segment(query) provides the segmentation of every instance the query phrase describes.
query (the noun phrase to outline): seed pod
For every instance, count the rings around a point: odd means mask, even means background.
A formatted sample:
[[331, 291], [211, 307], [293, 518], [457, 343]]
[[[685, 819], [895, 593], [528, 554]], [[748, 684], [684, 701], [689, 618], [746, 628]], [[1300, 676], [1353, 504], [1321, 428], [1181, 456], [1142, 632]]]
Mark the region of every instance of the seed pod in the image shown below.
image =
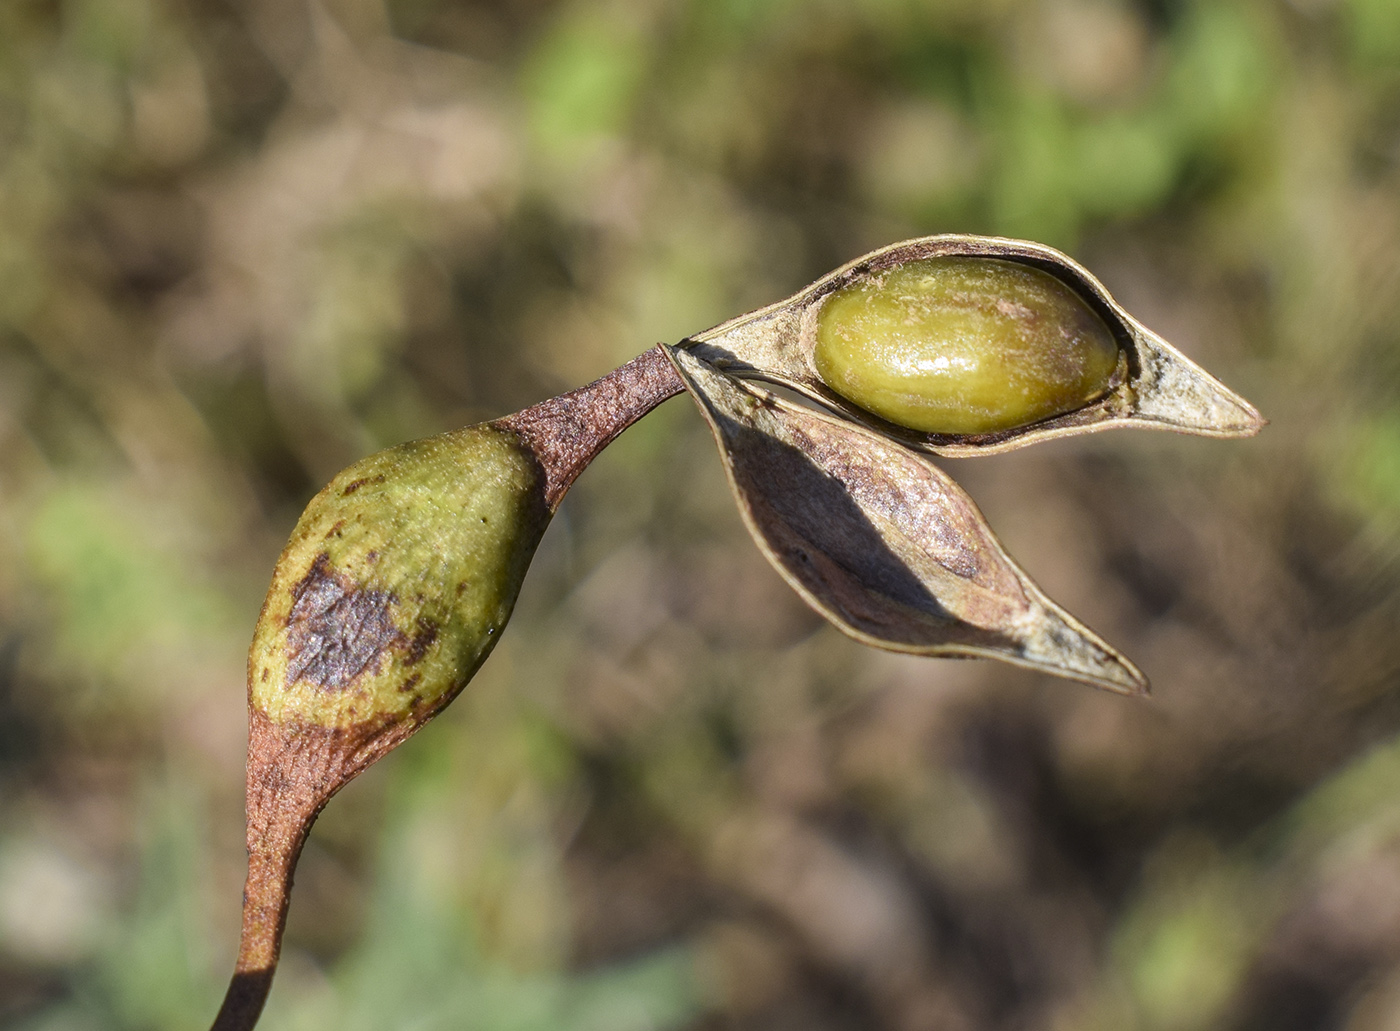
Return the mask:
[[593, 384], [503, 419], [382, 451], [345, 469], [309, 503], [277, 565], [250, 648], [247, 789], [248, 870], [238, 964], [213, 1031], [247, 1031], [256, 1023], [276, 967], [295, 863], [314, 819], [333, 794], [360, 772], [416, 732], [463, 688], [500, 637], [539, 539], [569, 486], [591, 459], [631, 422], [683, 388], [662, 353], [650, 351]]
[[[935, 237], [887, 247], [830, 274], [788, 300], [669, 347], [655, 348], [590, 385], [492, 423], [383, 451], [346, 469], [309, 504], [278, 564], [249, 653], [248, 868], [238, 965], [213, 1031], [247, 1031], [256, 1023], [275, 971], [294, 865], [316, 814], [342, 785], [418, 730], [462, 689], [499, 638], [540, 535], [575, 477], [619, 432], [667, 398], [689, 388], [712, 426], [742, 512], [761, 549], [804, 598], [844, 631], [869, 644], [919, 654], [987, 655], [1128, 693], [1146, 692], [1146, 681], [1133, 665], [1044, 596], [1004, 552], [974, 506], [945, 473], [909, 448], [952, 455], [995, 452], [1049, 437], [1125, 424], [1153, 425], [1216, 436], [1250, 436], [1263, 424], [1255, 410], [1126, 314], [1088, 273], [1060, 253], [1034, 244], [974, 237]], [[836, 413], [819, 415], [731, 377], [764, 379], [799, 391]], [[900, 366], [964, 364], [942, 395]], [[960, 354], [946, 339], [969, 310], [981, 321]], [[907, 322], [921, 323], [910, 341], [899, 338]]]
[[[1265, 423], [1254, 408], [1129, 315], [1091, 274], [1065, 255], [1044, 245], [997, 238], [951, 235], [902, 242], [871, 253], [827, 275], [786, 300], [735, 319], [683, 341], [681, 345], [724, 373], [779, 384], [918, 450], [957, 457], [1005, 451], [1044, 439], [1123, 425], [1154, 427], [1217, 437], [1251, 436]], [[888, 375], [915, 350], [879, 343], [880, 324], [898, 322], [898, 300], [854, 335], [867, 338], [865, 356], [821, 344], [824, 315], [829, 337], [865, 299], [876, 298], [908, 268], [946, 257], [1010, 263], [1055, 281], [1107, 329], [1117, 351], [1111, 375], [1103, 381], [1104, 362], [1090, 356], [1106, 351], [1101, 341], [1078, 346], [1081, 361], [1043, 363], [1020, 382], [1004, 372], [981, 419], [932, 423], [929, 428], [908, 422], [909, 409], [928, 408], [927, 400], [886, 402], [917, 378]], [[884, 369], [885, 388], [853, 388], [847, 374], [862, 375]], [[1012, 404], [1013, 392], [1028, 387], [1053, 399], [1046, 406]], [[1060, 336], [1072, 307], [1060, 306], [1058, 332], [1040, 335], [1043, 342]], [[980, 342], [971, 348], [984, 364], [994, 351]], [[942, 305], [944, 325], [957, 321], [951, 306]], [[1003, 319], [1013, 329], [1034, 319]], [[933, 351], [929, 362], [958, 355]], [[995, 291], [986, 291], [988, 303], [995, 304]]]
[[214, 1028], [232, 1031], [253, 1026], [275, 969], [293, 868], [316, 813], [343, 784], [416, 731], [458, 692], [483, 661], [504, 627], [530, 558], [551, 514], [540, 466], [515, 433], [489, 424], [395, 447], [366, 458], [343, 471], [309, 503], [277, 565], [249, 652], [248, 867], [243, 932], [235, 977]]
[[803, 599], [845, 633], [868, 645], [913, 654], [991, 657], [1127, 694], [1146, 694], [1148, 682], [1131, 662], [1048, 598], [1008, 556], [970, 498], [928, 458], [850, 422], [788, 402], [768, 391], [726, 376], [685, 350], [667, 349], [712, 430], [744, 520], [762, 553]]
[[419, 721], [445, 703], [480, 664], [504, 626], [533, 550], [548, 520], [537, 462], [514, 435], [488, 424], [406, 444], [370, 456], [341, 472], [308, 506], [278, 564], [250, 651], [250, 703], [273, 723], [345, 729], [372, 723]]

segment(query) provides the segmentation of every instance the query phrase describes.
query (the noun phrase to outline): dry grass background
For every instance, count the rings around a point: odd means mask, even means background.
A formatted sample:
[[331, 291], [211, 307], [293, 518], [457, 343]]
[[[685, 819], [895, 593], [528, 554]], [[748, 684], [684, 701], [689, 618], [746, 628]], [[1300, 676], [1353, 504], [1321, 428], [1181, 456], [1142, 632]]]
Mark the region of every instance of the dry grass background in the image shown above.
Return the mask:
[[276, 1029], [1053, 1029], [1057, 1031], [1373, 1031], [1400, 1026], [1400, 5], [1388, 0], [8, 0], [0, 6], [0, 1025], [31, 1031], [177, 1031], [208, 1022], [232, 960], [242, 868], [243, 653], [275, 556], [305, 500], [343, 464], [380, 446], [509, 412], [790, 290], [871, 247], [924, 232], [973, 231], [1032, 237], [1070, 250], [1141, 318], [1259, 404], [1274, 425], [1250, 443], [1113, 433], [948, 465], [1041, 585], [1137, 661], [1156, 684], [1144, 704], [985, 663], [914, 660], [862, 650], [807, 612], [747, 541], [698, 413], [680, 398], [627, 433], [579, 482], [548, 535], [502, 646], [450, 712], [329, 807], [302, 860], [284, 964], [264, 1026]]

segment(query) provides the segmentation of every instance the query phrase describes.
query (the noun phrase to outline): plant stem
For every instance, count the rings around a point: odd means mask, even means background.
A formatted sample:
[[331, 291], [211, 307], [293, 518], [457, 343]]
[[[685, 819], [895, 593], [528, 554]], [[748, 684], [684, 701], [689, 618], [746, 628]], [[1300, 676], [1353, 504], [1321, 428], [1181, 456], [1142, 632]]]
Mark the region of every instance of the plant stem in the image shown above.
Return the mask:
[[295, 866], [310, 827], [331, 793], [345, 780], [346, 759], [355, 751], [346, 731], [275, 724], [257, 711], [250, 711], [247, 774], [247, 844], [249, 860], [243, 899], [243, 921], [235, 972], [211, 1031], [246, 1031], [255, 1025], [266, 999], [278, 960]]
[[684, 385], [668, 358], [657, 346], [588, 385], [495, 421], [494, 425], [513, 431], [537, 458], [546, 475], [545, 500], [551, 512], [556, 510], [568, 488], [587, 465], [621, 432], [664, 401], [684, 391]]

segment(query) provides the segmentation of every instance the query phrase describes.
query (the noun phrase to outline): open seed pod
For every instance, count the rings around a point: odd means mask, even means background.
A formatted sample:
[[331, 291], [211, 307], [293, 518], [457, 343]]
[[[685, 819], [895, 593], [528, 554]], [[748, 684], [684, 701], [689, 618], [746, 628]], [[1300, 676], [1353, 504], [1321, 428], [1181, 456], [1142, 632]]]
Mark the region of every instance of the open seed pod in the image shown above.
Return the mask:
[[799, 595], [844, 632], [864, 643], [889, 650], [928, 655], [991, 657], [1127, 694], [1146, 694], [1148, 682], [1134, 665], [1044, 595], [1004, 551], [969, 496], [927, 458], [851, 422], [790, 403], [768, 391], [723, 374], [685, 350], [666, 349], [713, 431], [740, 509], [759, 548]]
[[[1045, 439], [1120, 426], [1154, 427], [1207, 436], [1236, 437], [1255, 435], [1264, 423], [1256, 409], [1127, 313], [1086, 269], [1052, 247], [1023, 241], [966, 235], [942, 235], [902, 242], [874, 251], [826, 275], [792, 297], [688, 338], [679, 345], [726, 374], [770, 382], [793, 390], [910, 447], [952, 457], [1005, 451]], [[1058, 282], [1104, 327], [1118, 351], [1115, 366], [1099, 388], [1049, 414], [985, 432], [929, 432], [883, 417], [851, 399], [851, 391], [834, 389], [818, 366], [819, 336], [824, 310], [859, 290], [879, 288], [884, 278], [914, 264], [944, 258], [987, 259], [1028, 269]]]
[[[788, 300], [689, 339], [676, 349], [660, 345], [588, 386], [486, 424], [381, 451], [345, 469], [308, 505], [278, 563], [249, 652], [248, 867], [237, 969], [212, 1031], [250, 1031], [259, 1016], [277, 963], [295, 864], [314, 818], [337, 790], [420, 728], [461, 691], [499, 638], [540, 536], [573, 480], [619, 432], [667, 398], [688, 389], [714, 431], [739, 507], [762, 552], [804, 599], [846, 633], [869, 645], [916, 654], [991, 657], [1128, 694], [1146, 693], [1146, 679], [1131, 663], [1045, 596], [1006, 554], [968, 496], [920, 451], [959, 456], [1004, 450], [1045, 438], [1120, 425], [1151, 425], [1216, 436], [1250, 436], [1263, 424], [1255, 410], [1126, 314], [1085, 270], [1051, 248], [1005, 240], [949, 235], [893, 245], [832, 273]], [[793, 389], [829, 409], [815, 412], [737, 377], [764, 380]], [[952, 390], [905, 389], [929, 368], [955, 386]], [[920, 351], [931, 338], [942, 351]]]

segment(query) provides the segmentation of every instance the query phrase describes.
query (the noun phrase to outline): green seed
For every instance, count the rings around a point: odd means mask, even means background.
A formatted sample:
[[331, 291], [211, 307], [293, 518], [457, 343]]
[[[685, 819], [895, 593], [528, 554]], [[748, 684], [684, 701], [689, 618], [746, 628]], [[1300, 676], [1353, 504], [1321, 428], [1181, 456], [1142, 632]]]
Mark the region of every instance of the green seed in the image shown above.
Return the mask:
[[1109, 390], [1118, 362], [1119, 348], [1105, 323], [1065, 283], [1034, 267], [1010, 261], [975, 257], [941, 257], [911, 262], [838, 290], [827, 298], [817, 318], [816, 369], [829, 388], [856, 405], [904, 428], [939, 434], [984, 434], [1015, 428], [1083, 407]]
[[255, 633], [250, 672], [250, 702], [274, 722], [341, 727], [427, 718], [453, 697], [486, 656], [505, 625], [531, 557], [549, 518], [536, 465], [513, 434], [488, 426], [478, 426], [392, 448], [363, 459], [343, 471], [307, 506], [280, 561]]

